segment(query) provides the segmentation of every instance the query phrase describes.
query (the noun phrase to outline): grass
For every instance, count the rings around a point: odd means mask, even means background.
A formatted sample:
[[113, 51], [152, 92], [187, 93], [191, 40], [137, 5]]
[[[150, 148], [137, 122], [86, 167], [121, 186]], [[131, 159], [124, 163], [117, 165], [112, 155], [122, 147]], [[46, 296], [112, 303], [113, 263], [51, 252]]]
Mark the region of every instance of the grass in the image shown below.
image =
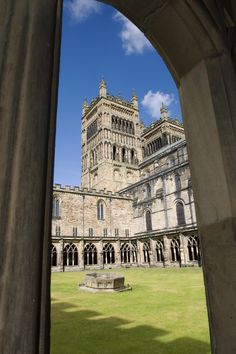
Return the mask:
[[78, 290], [78, 284], [83, 282], [85, 272], [73, 273], [53, 273], [51, 290], [52, 306], [51, 354], [183, 354], [210, 354], [209, 336], [203, 279], [201, 269], [195, 268], [169, 269], [155, 269], [124, 269], [115, 271], [125, 275], [126, 283], [132, 284], [133, 290], [121, 293], [89, 293]]

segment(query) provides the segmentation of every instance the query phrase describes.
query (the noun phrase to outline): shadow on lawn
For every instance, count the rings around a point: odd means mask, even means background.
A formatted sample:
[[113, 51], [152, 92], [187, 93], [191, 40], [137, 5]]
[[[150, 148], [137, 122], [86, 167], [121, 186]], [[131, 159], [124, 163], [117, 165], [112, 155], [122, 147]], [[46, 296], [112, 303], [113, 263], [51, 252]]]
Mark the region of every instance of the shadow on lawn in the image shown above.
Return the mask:
[[[155, 328], [151, 326], [138, 326], [130, 328], [121, 328], [128, 325], [132, 322], [116, 317], [111, 317], [101, 318], [102, 314], [94, 311], [76, 310], [73, 309], [73, 304], [65, 303], [52, 303], [52, 335], [51, 354], [145, 354], [210, 354], [210, 348], [208, 343], [191, 338], [185, 337], [179, 338], [170, 342], [163, 343], [160, 339], [169, 333], [164, 330]], [[57, 319], [54, 324], [53, 320], [56, 316]]]

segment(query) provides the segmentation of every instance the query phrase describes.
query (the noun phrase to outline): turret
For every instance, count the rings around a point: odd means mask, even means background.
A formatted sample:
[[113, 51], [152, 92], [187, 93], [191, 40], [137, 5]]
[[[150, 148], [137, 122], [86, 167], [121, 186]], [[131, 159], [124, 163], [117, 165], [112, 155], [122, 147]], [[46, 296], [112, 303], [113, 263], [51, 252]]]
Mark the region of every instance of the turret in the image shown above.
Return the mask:
[[83, 103], [82, 110], [82, 116], [84, 116], [85, 115], [87, 110], [89, 106], [86, 98], [85, 98]]
[[131, 103], [133, 107], [133, 108], [138, 109], [138, 98], [135, 92], [133, 90], [132, 94]]
[[169, 119], [168, 118], [168, 111], [166, 107], [165, 107], [163, 103], [162, 104], [160, 110], [161, 115], [160, 118], [162, 121], [165, 120]]
[[106, 97], [107, 95], [107, 88], [106, 83], [103, 78], [102, 80], [99, 87], [99, 97]]

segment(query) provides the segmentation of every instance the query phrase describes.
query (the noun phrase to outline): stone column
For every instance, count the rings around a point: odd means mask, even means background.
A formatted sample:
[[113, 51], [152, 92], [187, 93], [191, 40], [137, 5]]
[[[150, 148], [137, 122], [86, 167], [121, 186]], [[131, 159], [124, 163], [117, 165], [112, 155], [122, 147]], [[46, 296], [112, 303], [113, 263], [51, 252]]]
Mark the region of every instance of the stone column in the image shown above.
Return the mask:
[[121, 260], [120, 245], [120, 240], [117, 240], [115, 244], [115, 248], [114, 246], [115, 252], [115, 265], [120, 267], [121, 265]]
[[185, 243], [185, 239], [184, 234], [183, 236], [180, 232], [179, 236], [180, 244], [180, 266], [186, 266], [187, 262], [186, 261], [186, 256]]
[[81, 240], [78, 245], [78, 249], [79, 265], [79, 269], [84, 269], [84, 240]]
[[104, 268], [103, 261], [103, 243], [102, 241], [98, 241], [100, 242], [96, 245], [97, 249], [97, 254], [98, 266], [100, 269]]
[[153, 239], [150, 239], [150, 266], [152, 266], [156, 265], [155, 251], [155, 247], [156, 243]]
[[64, 245], [64, 240], [62, 239], [60, 239], [59, 244], [59, 254], [58, 265], [61, 273], [62, 272], [64, 271], [63, 259]]
[[163, 252], [164, 262], [164, 267], [169, 267], [170, 265], [170, 242], [167, 236], [165, 235], [163, 236], [164, 248]]
[[52, 171], [53, 163], [59, 56], [61, 12], [61, 1], [55, 0], [0, 0], [0, 16], [1, 30], [0, 53], [0, 120], [1, 124], [0, 135], [0, 230], [1, 237], [0, 260], [0, 281], [1, 285], [0, 304], [1, 317], [0, 322], [1, 333], [0, 340], [0, 352], [5, 354], [20, 353], [28, 354], [37, 353], [45, 354], [49, 352], [50, 342], [49, 338], [50, 326], [50, 264], [51, 218]]
[[143, 262], [143, 253], [142, 242], [138, 240], [137, 241], [137, 253], [138, 263], [140, 266]]

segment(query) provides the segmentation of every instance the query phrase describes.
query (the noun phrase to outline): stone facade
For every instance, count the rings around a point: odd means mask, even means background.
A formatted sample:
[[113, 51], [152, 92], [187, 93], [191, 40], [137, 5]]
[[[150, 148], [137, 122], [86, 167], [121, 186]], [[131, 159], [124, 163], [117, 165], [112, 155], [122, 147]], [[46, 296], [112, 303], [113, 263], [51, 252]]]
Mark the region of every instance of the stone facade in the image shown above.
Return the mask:
[[182, 124], [168, 117], [167, 109], [162, 105], [160, 119], [147, 128], [140, 123], [137, 97], [133, 94], [131, 102], [107, 94], [106, 84], [103, 80], [100, 85], [99, 96], [89, 105], [85, 100], [82, 113], [82, 188], [58, 185], [54, 185], [53, 198], [52, 244], [52, 269], [56, 271], [135, 266], [154, 266], [158, 267], [177, 266], [191, 266], [200, 265], [201, 261], [194, 203], [188, 159], [187, 148]]

